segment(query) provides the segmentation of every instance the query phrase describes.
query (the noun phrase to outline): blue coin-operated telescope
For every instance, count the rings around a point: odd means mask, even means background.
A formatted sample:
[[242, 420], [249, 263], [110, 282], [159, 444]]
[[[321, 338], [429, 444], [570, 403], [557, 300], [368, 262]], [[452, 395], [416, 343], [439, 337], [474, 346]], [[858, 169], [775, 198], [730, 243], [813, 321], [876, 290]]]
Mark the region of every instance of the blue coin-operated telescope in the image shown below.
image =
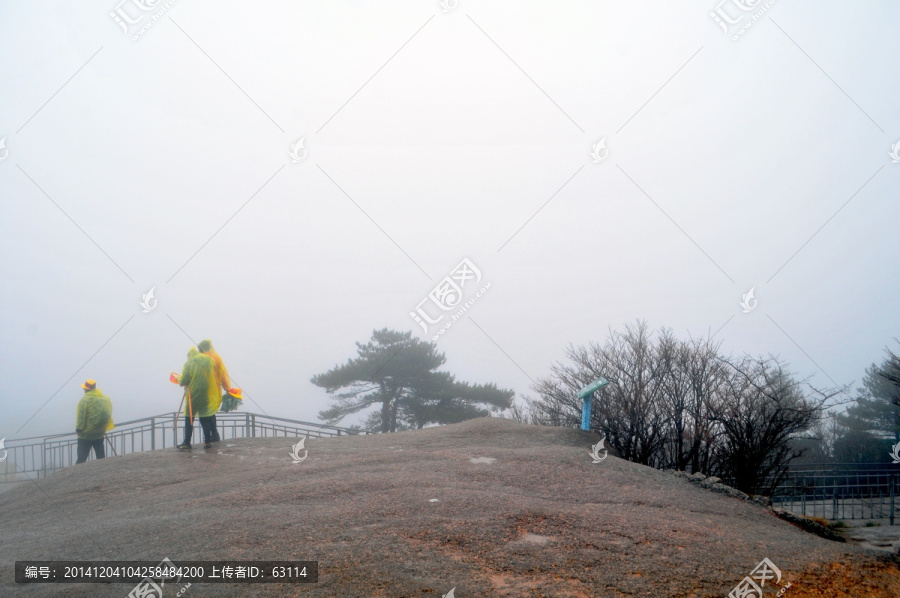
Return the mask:
[[609, 383], [609, 381], [602, 377], [600, 377], [580, 390], [576, 397], [583, 400], [582, 417], [582, 421], [581, 430], [589, 430], [590, 426], [592, 399], [594, 393]]

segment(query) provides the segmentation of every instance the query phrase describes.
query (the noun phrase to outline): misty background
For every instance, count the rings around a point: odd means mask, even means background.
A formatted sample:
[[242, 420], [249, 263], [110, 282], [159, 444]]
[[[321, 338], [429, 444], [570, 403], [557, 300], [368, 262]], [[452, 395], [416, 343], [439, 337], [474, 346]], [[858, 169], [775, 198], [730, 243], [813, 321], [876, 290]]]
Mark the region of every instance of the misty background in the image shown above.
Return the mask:
[[[175, 411], [182, 396], [167, 374], [180, 370], [191, 344], [209, 337], [245, 396], [243, 410], [314, 422], [330, 400], [309, 378], [349, 359], [376, 328], [406, 329], [430, 340], [409, 314], [464, 257], [476, 264], [490, 288], [438, 341], [448, 369], [463, 381], [497, 384], [525, 397], [569, 345], [597, 341], [638, 318], [682, 336], [715, 334], [725, 352], [780, 355], [796, 373], [824, 386], [856, 383], [900, 333], [897, 273], [900, 167], [888, 154], [900, 138], [900, 5], [889, 2], [776, 2], [736, 40], [737, 24], [723, 31], [711, 16], [715, 0], [679, 3], [407, 1], [281, 2], [144, 1], [110, 2], [0, 3], [0, 136], [8, 153], [0, 163], [0, 438], [72, 432], [81, 382], [91, 377], [113, 401], [115, 422]], [[140, 21], [123, 29], [110, 15], [118, 9]], [[591, 147], [605, 137], [608, 156], [595, 164]], [[758, 306], [744, 314], [740, 299], [753, 287]], [[139, 302], [153, 287], [158, 305], [145, 314]], [[294, 163], [289, 152], [302, 137], [307, 156]], [[730, 2], [718, 6], [730, 16], [753, 15]], [[135, 40], [131, 38], [163, 8], [166, 12]]]

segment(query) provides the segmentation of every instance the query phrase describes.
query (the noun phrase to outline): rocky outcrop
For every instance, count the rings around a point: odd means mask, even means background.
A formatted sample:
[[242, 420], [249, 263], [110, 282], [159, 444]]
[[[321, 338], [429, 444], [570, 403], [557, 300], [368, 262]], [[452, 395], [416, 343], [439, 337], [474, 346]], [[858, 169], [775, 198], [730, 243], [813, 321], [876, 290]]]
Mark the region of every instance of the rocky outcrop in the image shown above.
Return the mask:
[[732, 497], [753, 502], [762, 506], [767, 507], [771, 507], [771, 498], [763, 496], [754, 496], [752, 497], [741, 491], [721, 483], [721, 479], [714, 476], [707, 476], [699, 471], [691, 475], [683, 471], [669, 470], [665, 470], [668, 472], [706, 489]]
[[675, 476], [679, 477], [708, 490], [743, 500], [749, 501], [769, 509], [779, 517], [796, 525], [807, 531], [827, 539], [842, 542], [846, 541], [843, 537], [831, 530], [805, 517], [798, 516], [788, 511], [782, 509], [772, 508], [772, 501], [770, 497], [759, 495], [751, 496], [741, 491], [721, 483], [721, 479], [714, 476], [707, 477], [702, 473], [698, 472], [691, 475], [683, 471], [665, 470]]
[[786, 510], [776, 508], [772, 510], [778, 517], [796, 525], [805, 530], [827, 539], [839, 542], [847, 542], [844, 537], [808, 518], [796, 515]]

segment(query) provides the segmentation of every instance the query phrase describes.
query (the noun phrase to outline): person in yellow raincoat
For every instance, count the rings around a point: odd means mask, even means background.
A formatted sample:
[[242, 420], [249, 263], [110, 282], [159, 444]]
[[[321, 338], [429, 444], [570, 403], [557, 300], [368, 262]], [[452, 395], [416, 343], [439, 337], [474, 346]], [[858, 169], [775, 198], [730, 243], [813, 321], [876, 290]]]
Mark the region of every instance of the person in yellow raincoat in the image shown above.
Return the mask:
[[179, 385], [186, 388], [184, 436], [184, 441], [178, 448], [184, 450], [191, 449], [191, 441], [193, 430], [193, 417], [199, 418], [203, 432], [205, 448], [210, 448], [214, 430], [214, 416], [221, 403], [221, 398], [216, 371], [215, 363], [209, 355], [198, 353], [196, 349], [191, 348], [179, 380]]
[[[230, 383], [228, 373], [221, 357], [214, 349], [210, 339], [205, 339], [198, 344], [199, 353], [207, 355], [213, 360], [215, 369], [214, 373], [217, 385], [217, 393], [220, 386], [225, 393], [230, 392]], [[216, 417], [214, 413], [212, 416], [212, 442], [218, 442], [220, 438], [217, 427]]]
[[88, 458], [92, 448], [96, 459], [105, 459], [104, 443], [106, 432], [113, 427], [112, 420], [112, 407], [111, 400], [96, 388], [96, 382], [91, 379], [83, 383], [84, 394], [77, 406], [76, 414], [77, 458], [76, 464], [84, 463]]

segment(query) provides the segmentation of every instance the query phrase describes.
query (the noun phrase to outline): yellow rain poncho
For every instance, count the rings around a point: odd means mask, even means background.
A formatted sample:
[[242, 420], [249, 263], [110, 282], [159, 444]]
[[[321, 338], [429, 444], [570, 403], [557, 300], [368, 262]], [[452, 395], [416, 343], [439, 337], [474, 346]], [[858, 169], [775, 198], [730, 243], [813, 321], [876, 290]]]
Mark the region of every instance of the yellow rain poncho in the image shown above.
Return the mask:
[[206, 354], [213, 360], [215, 369], [215, 376], [217, 385], [221, 387], [223, 391], [227, 392], [230, 388], [229, 376], [222, 359], [214, 350], [210, 349]]
[[213, 361], [215, 365], [215, 373], [217, 384], [227, 393], [230, 389], [230, 383], [227, 370], [221, 357], [214, 349], [209, 339], [205, 339], [197, 345], [201, 352], [209, 356]]
[[76, 430], [81, 430], [77, 437], [86, 440], [97, 440], [103, 438], [107, 430], [112, 428], [112, 407], [111, 400], [98, 389], [94, 389], [86, 392], [77, 405]]
[[215, 364], [212, 358], [204, 354], [195, 354], [184, 366], [179, 382], [180, 386], [188, 388], [190, 405], [185, 401], [184, 415], [188, 418], [192, 412], [194, 417], [208, 417], [214, 415], [218, 410], [221, 403], [216, 372]]

